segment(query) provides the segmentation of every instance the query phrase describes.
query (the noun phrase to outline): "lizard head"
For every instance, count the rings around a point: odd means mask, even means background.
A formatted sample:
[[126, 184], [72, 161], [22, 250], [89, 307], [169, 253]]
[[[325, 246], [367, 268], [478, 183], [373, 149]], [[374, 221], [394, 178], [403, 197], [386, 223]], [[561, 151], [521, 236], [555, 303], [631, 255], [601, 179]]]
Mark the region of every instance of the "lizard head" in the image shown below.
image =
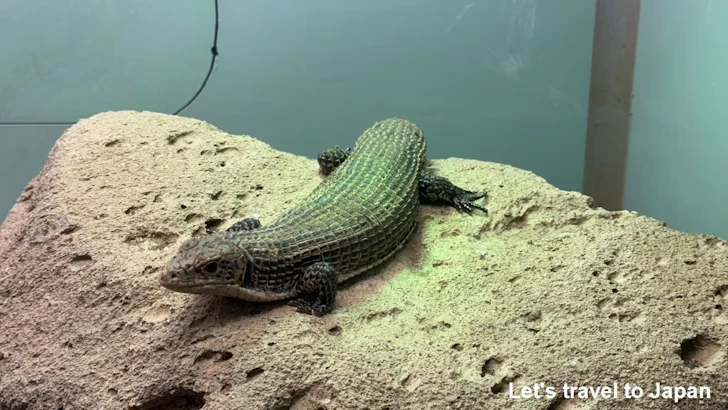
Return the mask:
[[237, 246], [232, 237], [226, 233], [218, 233], [205, 236], [194, 237], [184, 242], [180, 247], [178, 252], [170, 261], [160, 276], [161, 285], [171, 290], [187, 293], [204, 293], [215, 294], [219, 293], [228, 286], [243, 283], [248, 265], [248, 259], [245, 252]]

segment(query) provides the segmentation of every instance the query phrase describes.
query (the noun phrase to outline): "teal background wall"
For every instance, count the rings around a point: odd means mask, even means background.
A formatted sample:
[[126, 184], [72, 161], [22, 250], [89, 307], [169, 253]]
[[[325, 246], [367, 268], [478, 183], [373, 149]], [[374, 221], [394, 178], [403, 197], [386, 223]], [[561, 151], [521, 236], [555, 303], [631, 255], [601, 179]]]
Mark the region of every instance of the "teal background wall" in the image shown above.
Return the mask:
[[728, 51], [728, 2], [705, 0], [669, 0], [669, 8], [663, 0], [642, 0], [635, 72], [633, 111], [624, 201], [624, 207], [665, 221], [673, 228], [686, 231], [711, 233], [728, 239], [728, 219], [725, 215], [725, 205], [728, 201], [728, 185], [726, 181], [726, 163], [728, 156]]
[[[418, 122], [428, 138], [430, 157], [464, 157], [505, 163], [536, 172], [562, 189], [581, 190], [595, 0], [377, 0], [363, 1], [309, 0], [244, 0], [220, 2], [219, 62], [203, 94], [182, 115], [203, 119], [230, 133], [252, 135], [286, 151], [314, 157], [319, 150], [336, 144], [351, 145], [359, 134], [376, 120], [396, 115]], [[71, 121], [103, 111], [127, 109], [173, 112], [193, 96], [208, 66], [214, 16], [213, 0], [99, 1], [89, 0], [5, 0], [0, 8], [0, 121]], [[65, 127], [0, 127], [0, 214], [3, 218], [28, 181], [39, 172], [51, 147]]]

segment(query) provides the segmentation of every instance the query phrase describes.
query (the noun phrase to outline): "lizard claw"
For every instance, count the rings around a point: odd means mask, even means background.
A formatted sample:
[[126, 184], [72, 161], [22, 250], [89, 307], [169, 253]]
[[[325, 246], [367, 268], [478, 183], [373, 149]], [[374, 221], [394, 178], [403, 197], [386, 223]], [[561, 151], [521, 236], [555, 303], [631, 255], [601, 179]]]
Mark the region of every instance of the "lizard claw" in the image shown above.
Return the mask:
[[308, 302], [303, 299], [295, 299], [286, 303], [290, 306], [295, 307], [297, 312], [302, 313], [308, 314], [316, 316], [322, 316], [327, 313], [331, 311], [331, 309], [325, 305], [313, 303]]
[[466, 191], [457, 196], [453, 199], [453, 203], [454, 207], [460, 211], [464, 211], [470, 213], [474, 209], [478, 209], [482, 211], [487, 215], [488, 213], [487, 209], [476, 204], [473, 202], [476, 200], [487, 197], [487, 192], [477, 193]]

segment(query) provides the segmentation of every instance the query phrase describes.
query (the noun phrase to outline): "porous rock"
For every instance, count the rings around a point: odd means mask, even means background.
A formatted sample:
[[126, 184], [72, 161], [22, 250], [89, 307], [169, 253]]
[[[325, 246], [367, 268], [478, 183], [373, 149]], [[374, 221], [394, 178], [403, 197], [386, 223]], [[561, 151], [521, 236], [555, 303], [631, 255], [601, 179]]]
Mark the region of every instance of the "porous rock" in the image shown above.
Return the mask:
[[[183, 240], [208, 228], [219, 229], [247, 216], [259, 216], [264, 225], [292, 207], [321, 181], [315, 160], [280, 152], [249, 136], [231, 136], [202, 121], [147, 112], [112, 112], [79, 121], [58, 140], [44, 169], [26, 188], [0, 230], [0, 409], [280, 409], [530, 409], [537, 410], [674, 408], [673, 399], [647, 397], [658, 382], [673, 386], [710, 388], [711, 398], [681, 400], [678, 408], [725, 409], [728, 402], [727, 330], [728, 246], [716, 237], [673, 231], [659, 221], [630, 212], [610, 212], [591, 206], [590, 197], [559, 190], [534, 174], [505, 165], [461, 159], [433, 160], [438, 173], [469, 189], [490, 191], [489, 216], [461, 214], [450, 208], [423, 207], [421, 228], [411, 242], [383, 270], [355, 280], [341, 290], [334, 313], [318, 318], [298, 313], [283, 303], [255, 304], [216, 297], [173, 293], [158, 284], [159, 272]], [[617, 398], [574, 398], [564, 395], [563, 384], [590, 387], [618, 385]], [[533, 384], [554, 388], [555, 397], [523, 398]], [[622, 387], [627, 383], [645, 388], [645, 398], [625, 398]], [[354, 134], [340, 144], [353, 144]]]

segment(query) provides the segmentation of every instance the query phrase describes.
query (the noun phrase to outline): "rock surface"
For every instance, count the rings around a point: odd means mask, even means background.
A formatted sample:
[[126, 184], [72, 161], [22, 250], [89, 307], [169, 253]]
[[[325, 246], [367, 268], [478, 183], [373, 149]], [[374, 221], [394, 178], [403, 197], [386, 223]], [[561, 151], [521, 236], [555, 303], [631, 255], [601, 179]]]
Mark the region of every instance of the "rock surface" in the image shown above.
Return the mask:
[[[536, 175], [505, 165], [458, 159], [433, 161], [439, 172], [465, 188], [490, 191], [489, 216], [460, 214], [449, 208], [423, 207], [422, 226], [413, 241], [382, 271], [353, 281], [341, 291], [335, 311], [322, 319], [300, 314], [284, 304], [252, 304], [215, 297], [172, 293], [157, 284], [158, 273], [183, 240], [207, 227], [223, 228], [244, 217], [258, 215], [265, 224], [294, 205], [321, 181], [315, 161], [277, 151], [252, 137], [228, 135], [201, 121], [153, 113], [107, 112], [79, 122], [59, 139], [40, 175], [30, 183], [0, 229], [0, 409], [8, 409], [482, 409], [535, 409], [542, 410], [675, 408], [672, 399], [649, 399], [656, 382], [677, 386], [709, 386], [711, 398], [682, 400], [678, 408], [725, 409], [728, 404], [727, 327], [728, 245], [716, 237], [675, 232], [658, 221], [632, 213], [591, 209], [588, 196], [558, 190]], [[563, 383], [581, 386], [618, 385], [618, 398], [583, 399], [563, 397]], [[510, 398], [535, 382], [557, 387], [555, 398]], [[645, 399], [624, 398], [622, 384], [643, 386]], [[356, 135], [340, 144], [352, 145]]]

